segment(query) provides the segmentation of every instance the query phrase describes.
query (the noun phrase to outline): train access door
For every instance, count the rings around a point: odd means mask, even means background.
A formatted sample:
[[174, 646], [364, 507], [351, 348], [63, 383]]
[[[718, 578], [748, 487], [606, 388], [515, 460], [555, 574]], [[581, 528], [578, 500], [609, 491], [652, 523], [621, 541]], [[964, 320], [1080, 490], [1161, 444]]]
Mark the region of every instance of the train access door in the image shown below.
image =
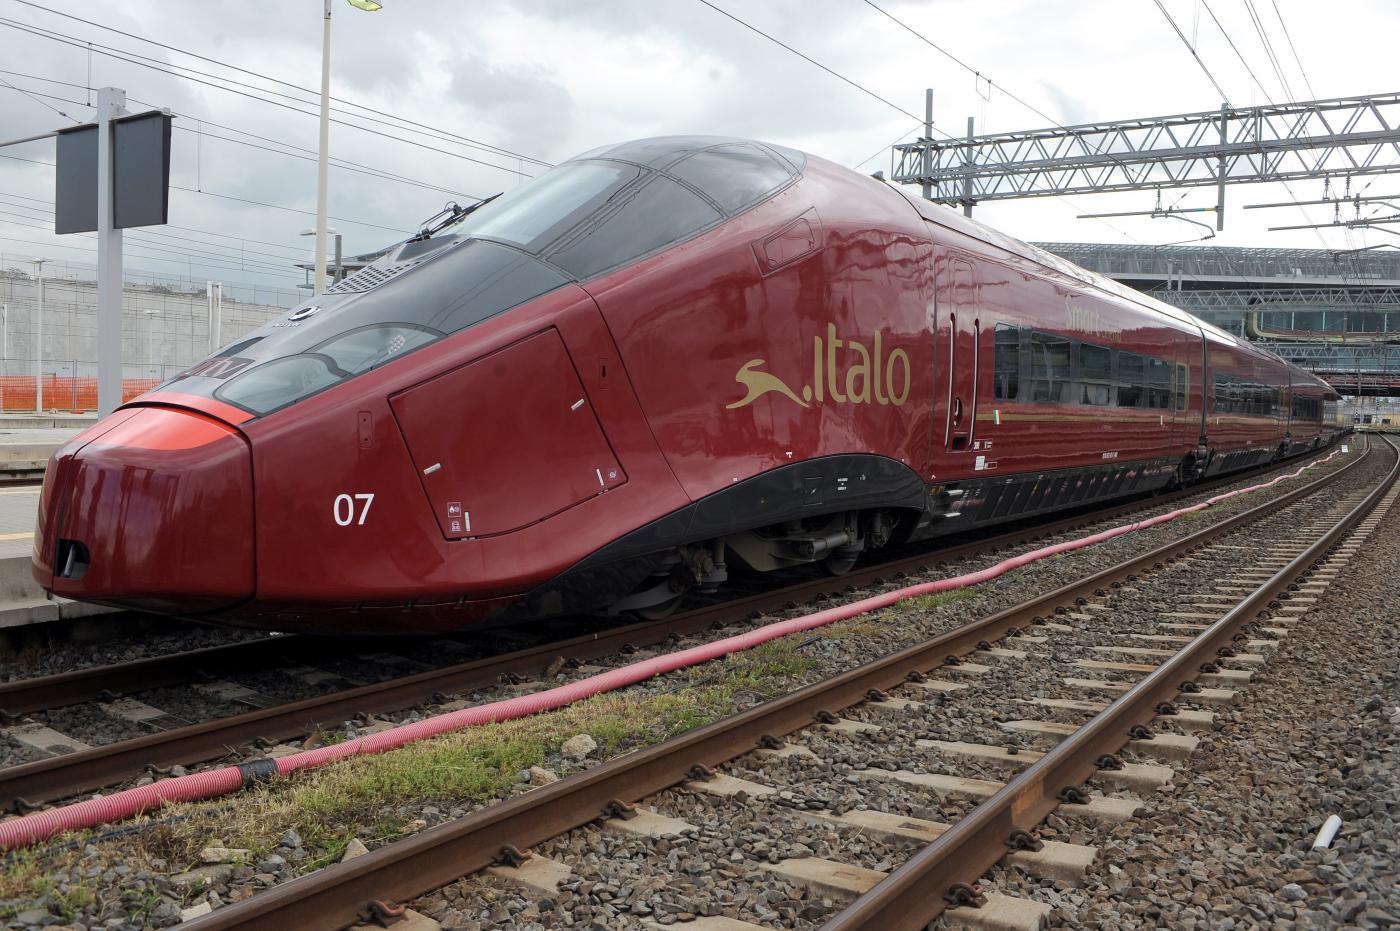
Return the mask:
[[970, 451], [977, 448], [975, 439], [981, 345], [981, 325], [977, 303], [977, 286], [973, 267], [969, 261], [953, 258], [945, 265], [947, 280], [942, 290], [946, 312], [944, 325], [938, 330], [946, 365], [946, 379], [942, 389], [946, 392], [943, 428], [943, 449], [952, 452]]

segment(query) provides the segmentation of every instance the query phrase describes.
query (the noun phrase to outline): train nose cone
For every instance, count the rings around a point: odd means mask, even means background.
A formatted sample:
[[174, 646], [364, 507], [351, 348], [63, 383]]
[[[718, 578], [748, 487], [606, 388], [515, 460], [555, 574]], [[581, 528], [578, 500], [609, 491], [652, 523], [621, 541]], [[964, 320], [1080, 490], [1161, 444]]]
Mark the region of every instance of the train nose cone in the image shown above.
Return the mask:
[[186, 410], [144, 407], [119, 411], [54, 454], [47, 470], [35, 534], [34, 575], [39, 583], [57, 596], [124, 607], [179, 614], [214, 611], [252, 597], [254, 586], [252, 469], [250, 448], [241, 433], [216, 419]]

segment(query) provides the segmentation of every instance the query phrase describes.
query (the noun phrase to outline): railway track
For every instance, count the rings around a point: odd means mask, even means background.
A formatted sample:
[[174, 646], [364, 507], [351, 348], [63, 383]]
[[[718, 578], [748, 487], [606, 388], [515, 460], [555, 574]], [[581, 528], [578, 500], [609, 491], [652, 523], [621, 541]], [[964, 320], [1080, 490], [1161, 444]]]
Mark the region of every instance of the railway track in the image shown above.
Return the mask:
[[[1167, 508], [1176, 503], [1246, 479], [1238, 474], [1183, 490], [1079, 513], [1047, 523], [1033, 524], [936, 550], [907, 552], [836, 578], [823, 575], [705, 605], [666, 619], [609, 627], [591, 621], [585, 634], [491, 654], [432, 669], [390, 653], [396, 646], [391, 640], [368, 640], [339, 658], [369, 654], [377, 663], [396, 658], [407, 672], [376, 682], [361, 682], [324, 670], [328, 640], [285, 635], [0, 684], [0, 717], [9, 722], [0, 731], [32, 748], [48, 750], [48, 757], [0, 769], [0, 810], [24, 811], [154, 772], [227, 757], [233, 748], [258, 740], [267, 746], [362, 716], [389, 713], [495, 684], [503, 678], [540, 676], [548, 668], [579, 663], [732, 624], [751, 616], [819, 600], [941, 566], [1003, 552], [1128, 516]], [[150, 733], [93, 747], [32, 719], [31, 714], [95, 702], [104, 713]], [[133, 696], [153, 689], [191, 684], [197, 691], [249, 708], [243, 713], [192, 723]], [[256, 668], [280, 668], [305, 683], [334, 687], [326, 693], [281, 703], [225, 677]], [[427, 643], [443, 656], [461, 655], [461, 642], [439, 639]]]
[[750, 918], [825, 929], [922, 929], [941, 915], [952, 925], [1036, 928], [1051, 908], [1030, 898], [986, 896], [977, 881], [999, 862], [1037, 876], [1073, 879], [1093, 862], [1093, 849], [1063, 840], [1065, 823], [1118, 823], [1142, 809], [1214, 725], [1212, 707], [1239, 700], [1274, 648], [1307, 611], [1395, 500], [1400, 455], [1390, 442], [1373, 444], [1347, 467], [1203, 529], [1003, 611], [657, 745], [634, 752], [350, 860], [285, 883], [188, 923], [192, 929], [339, 928], [426, 895], [490, 917], [570, 912], [569, 924], [724, 931], [757, 931]]

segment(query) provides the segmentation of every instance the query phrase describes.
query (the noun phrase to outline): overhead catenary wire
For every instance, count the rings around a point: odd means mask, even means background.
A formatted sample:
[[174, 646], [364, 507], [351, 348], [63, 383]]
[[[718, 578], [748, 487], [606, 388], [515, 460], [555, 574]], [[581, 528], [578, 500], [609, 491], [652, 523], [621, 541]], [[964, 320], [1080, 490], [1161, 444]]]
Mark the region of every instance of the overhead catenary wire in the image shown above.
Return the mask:
[[[1218, 18], [1207, 0], [1199, 0], [1248, 74], [1270, 105], [1276, 105], [1272, 97], [1257, 76], [1227, 30]], [[1287, 180], [1279, 179], [1286, 193], [1302, 215], [1310, 221], [1312, 219], [1293, 191]], [[1313, 232], [1323, 249], [1330, 249], [1320, 229], [1313, 228]], [[1347, 276], [1353, 283], [1360, 284], [1361, 280], [1357, 274], [1353, 259], [1352, 268], [1353, 275]]]
[[[95, 53], [177, 78], [216, 89], [313, 118], [319, 118], [319, 113], [220, 83], [228, 80], [215, 77], [212, 81], [179, 72], [194, 70], [186, 68], [155, 60], [113, 47], [77, 40], [65, 34], [0, 17], [0, 25], [55, 42], [77, 48], [91, 48]], [[530, 177], [535, 176], [519, 168], [495, 163], [461, 153], [439, 148], [356, 123], [331, 117], [330, 122], [373, 135], [508, 173]], [[260, 93], [277, 93], [260, 89]]]
[[[27, 0], [13, 0], [23, 5], [122, 36], [237, 72], [298, 90], [319, 99], [319, 91], [266, 74], [241, 67], [225, 61], [162, 42]], [[503, 147], [494, 145], [345, 99], [331, 94], [330, 100], [393, 120], [405, 125], [439, 134], [438, 139], [457, 141], [468, 147], [521, 160], [547, 168], [554, 167], [552, 163]], [[385, 125], [396, 125], [382, 120], [370, 120]], [[369, 118], [356, 115], [362, 119]]]
[[[998, 83], [927, 37], [904, 21], [870, 0], [862, 0], [865, 4], [879, 13], [980, 80], [986, 81], [989, 88], [995, 88], [1016, 102], [1062, 130], [1069, 131], [1066, 126]], [[1100, 217], [1091, 217], [1126, 239], [1145, 245], [1141, 240], [1105, 219]], [[1056, 195], [1056, 199], [1071, 203], [1070, 198], [1064, 195]], [[909, 134], [906, 133], [886, 148], [891, 148]], [[859, 168], [876, 156], [872, 155], [860, 163]], [[959, 141], [956, 137], [948, 136], [950, 141]], [[1118, 161], [1111, 153], [1103, 153]]]
[[[194, 114], [175, 112], [174, 115], [198, 122], [203, 126], [209, 126], [308, 154], [300, 155], [281, 151], [179, 125], [173, 127], [179, 131], [198, 134], [204, 138], [245, 146], [308, 161], [316, 161], [316, 150], [212, 121]], [[440, 193], [480, 200], [480, 195], [449, 189], [436, 184], [331, 155], [328, 160], [331, 167], [418, 187]], [[93, 87], [48, 77], [0, 68], [0, 73], [42, 82], [91, 91]], [[36, 93], [42, 96], [92, 109], [92, 105], [56, 95]], [[159, 109], [156, 104], [129, 96], [128, 100], [138, 105]], [[24, 93], [29, 92], [0, 78], [0, 82]]]
[[697, 0], [703, 5], [808, 62], [841, 81], [902, 114], [923, 123], [922, 118], [864, 86], [829, 67], [753, 25], [707, 0]]
[[[240, 261], [237, 257], [194, 249], [183, 248], [179, 249], [167, 248], [173, 244], [147, 238], [135, 233], [131, 230], [126, 230], [124, 238], [130, 243], [138, 244], [147, 251], [168, 253], [181, 256], [215, 260], [233, 267], [269, 274], [294, 275], [290, 261], [285, 265], [275, 265], [257, 260]], [[8, 225], [26, 227], [52, 233], [50, 226], [21, 222], [11, 219], [0, 219], [0, 225]], [[19, 217], [26, 220], [41, 219], [34, 217], [0, 210], [0, 216]], [[87, 240], [95, 238], [90, 234], [67, 234], [76, 235]]]
[[[278, 204], [274, 204], [215, 192], [205, 189], [197, 189], [171, 184], [170, 189], [188, 193], [233, 201], [250, 205], [285, 211], [315, 217], [315, 212]], [[406, 235], [410, 234], [414, 231], [386, 226], [366, 221], [336, 216], [327, 217], [341, 223], [348, 223]], [[40, 160], [0, 153], [1, 158], [29, 163], [54, 169], [54, 163]]]
[[1264, 48], [1268, 60], [1277, 78], [1284, 93], [1288, 99], [1293, 99], [1295, 96], [1283, 72], [1278, 59], [1263, 23], [1252, 0], [1244, 0], [1244, 5]]
[[[293, 245], [262, 240], [204, 229], [188, 227], [174, 224], [163, 224], [166, 228], [198, 233], [234, 240], [240, 243], [252, 243], [287, 250], [301, 255], [307, 251], [305, 246]], [[52, 210], [55, 202], [46, 199], [4, 191], [0, 191], [0, 197], [30, 201], [43, 205]]]
[[1317, 95], [1311, 83], [1292, 38], [1289, 30], [1276, 0], [1271, 0], [1272, 5], [1293, 56], [1299, 72], [1305, 84], [1312, 99], [1317, 99]]
[[1154, 0], [1156, 5], [1207, 77], [1220, 95], [1222, 102], [1230, 106], [1228, 97], [1219, 83], [1204, 62], [1192, 44], [1187, 38], [1160, 0]]

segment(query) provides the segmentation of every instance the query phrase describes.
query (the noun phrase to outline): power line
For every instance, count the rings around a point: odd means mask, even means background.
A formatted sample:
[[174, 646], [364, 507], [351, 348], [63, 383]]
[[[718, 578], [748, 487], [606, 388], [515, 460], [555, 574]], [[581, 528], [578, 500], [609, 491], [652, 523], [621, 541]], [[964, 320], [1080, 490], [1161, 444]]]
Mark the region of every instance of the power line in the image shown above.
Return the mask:
[[[237, 66], [227, 62], [164, 43], [26, 0], [14, 0], [23, 5], [59, 16], [212, 64], [298, 90], [317, 97], [318, 91], [284, 80]], [[501, 147], [392, 114], [332, 95], [330, 99], [367, 112], [390, 118], [399, 123], [441, 134], [438, 138], [456, 140], [466, 146], [486, 152], [505, 155], [545, 167], [553, 167], [552, 163]], [[383, 120], [369, 120], [384, 125], [395, 125]], [[294, 99], [290, 95], [279, 95]], [[313, 101], [300, 101], [307, 104]]]
[[1271, 0], [1273, 7], [1300, 73], [1311, 97], [1316, 100], [1317, 96], [1312, 86], [1306, 71], [1303, 66], [1297, 50], [1282, 14], [1278, 6], [1277, 0]]
[[1294, 95], [1280, 66], [1279, 61], [1252, 0], [1244, 0], [1244, 4], [1264, 48], [1266, 56], [1280, 83], [1282, 90], [1288, 99], [1294, 99]]
[[[80, 49], [90, 49], [98, 54], [174, 77], [220, 90], [303, 115], [318, 118], [320, 114], [215, 82], [224, 81], [231, 84], [240, 83], [211, 75], [203, 75], [215, 80], [204, 80], [172, 69], [178, 69], [196, 74], [204, 74], [186, 67], [160, 62], [156, 64], [148, 63], [156, 60], [120, 49], [80, 40], [62, 33], [0, 17], [0, 24], [22, 32]], [[400, 142], [472, 163], [518, 175], [533, 176], [528, 172], [428, 145], [345, 120], [330, 118], [331, 122], [373, 135]], [[258, 89], [262, 93], [278, 94], [273, 91]]]
[[[205, 119], [196, 115], [177, 112], [175, 115], [234, 133], [311, 154], [306, 156], [280, 151], [178, 125], [173, 128], [180, 131], [196, 133], [203, 137], [245, 146], [307, 161], [316, 161], [314, 150]], [[437, 185], [331, 155], [328, 161], [331, 166], [340, 169], [452, 195], [481, 199], [478, 195], [453, 190]], [[91, 86], [0, 68], [0, 73], [77, 89], [94, 90]], [[60, 96], [34, 91], [40, 96], [90, 108], [92, 105]], [[158, 109], [156, 104], [129, 97], [133, 103]], [[0, 82], [19, 92], [29, 94], [26, 90], [0, 78]]]
[[1226, 105], [1230, 106], [1228, 98], [1221, 86], [1207, 67], [1194, 47], [1184, 34], [1166, 9], [1161, 0], [1154, 0], [1158, 8], [1211, 82]]
[[[302, 246], [293, 246], [281, 243], [266, 241], [196, 228], [186, 227], [174, 224], [163, 224], [168, 228], [234, 240], [240, 243], [253, 243], [288, 250], [302, 255], [306, 252], [306, 248]], [[21, 195], [10, 192], [0, 191], [0, 196], [36, 202], [51, 209], [55, 206], [53, 201], [26, 195]]]
[[1272, 97], [1252, 69], [1242, 54], [1228, 31], [1220, 21], [1206, 0], [1200, 0], [1203, 6], [1244, 67], [1256, 86], [1269, 102], [1273, 103]]
[[[284, 264], [276, 265], [258, 260], [240, 260], [229, 255], [188, 248], [181, 250], [168, 248], [171, 244], [145, 238], [127, 230], [124, 237], [150, 251], [165, 252], [183, 256], [205, 257], [244, 266], [255, 266], [246, 270], [274, 273], [289, 274], [291, 268], [296, 267], [289, 260]], [[0, 220], [0, 223], [30, 227], [52, 233], [52, 229], [47, 226], [38, 226], [28, 223], [18, 223], [13, 220]], [[0, 215], [27, 220], [41, 220], [46, 218], [37, 217], [0, 210]], [[85, 239], [91, 239], [90, 234], [76, 234]]]
[[[1259, 80], [1243, 55], [1206, 0], [1200, 1], [1251, 78], [1271, 105], [1275, 105], [1271, 96]], [[1304, 218], [1311, 220], [1305, 207], [1301, 204], [1286, 180], [1280, 180], [1287, 194]], [[1325, 238], [1319, 229], [1314, 228], [1313, 233], [1324, 249], [1329, 248]], [[1355, 259], [1352, 263], [1353, 275], [1349, 276], [1355, 283], [1359, 283], [1359, 276], [1355, 274]]]
[[[265, 275], [293, 275], [292, 266], [276, 268], [249, 267], [250, 263], [240, 263], [234, 260], [210, 254], [175, 250], [148, 244], [136, 238], [129, 247], [138, 250], [132, 253], [138, 257], [157, 261], [178, 262], [185, 264], [198, 264], [204, 267], [232, 270], [242, 270]], [[19, 222], [15, 220], [0, 220], [0, 225], [5, 225], [29, 228], [52, 233], [51, 229], [45, 226]], [[45, 243], [35, 242], [35, 244], [78, 249], [82, 251], [97, 251], [58, 243]], [[150, 255], [149, 252], [169, 253], [181, 257], [178, 259], [172, 259], [157, 255]], [[77, 234], [90, 243], [94, 238], [86, 234]], [[145, 254], [140, 250], [148, 250]]]
[[922, 118], [908, 111], [880, 95], [783, 42], [771, 35], [706, 0], [697, 0], [703, 5], [788, 51], [887, 106], [913, 119], [924, 122]]
[[[985, 80], [989, 88], [996, 88], [1011, 99], [1062, 130], [1069, 131], [1063, 124], [1020, 97], [945, 49], [905, 22], [870, 0], [862, 0], [869, 6], [921, 41], [973, 75], [977, 80]], [[1144, 245], [1142, 241], [1101, 217], [1091, 217], [1124, 237]], [[909, 133], [906, 133], [889, 146], [897, 145]], [[859, 164], [857, 168], [874, 158], [873, 154]], [[1066, 203], [1072, 203], [1066, 196], [1056, 196]], [[1108, 157], [1113, 158], [1112, 153], [1106, 153]]]
[[44, 107], [75, 123], [82, 122], [51, 105], [34, 94], [24, 89], [15, 86], [7, 80], [0, 78], [0, 84], [4, 84], [5, 86], [22, 94]]
[[[272, 204], [206, 190], [199, 190], [171, 184], [170, 189], [188, 193], [234, 201], [251, 205], [301, 214], [308, 216], [315, 216], [314, 212], [277, 204]], [[389, 227], [370, 222], [341, 217], [329, 216], [328, 218], [343, 223], [349, 223], [401, 234], [409, 234], [413, 231]], [[51, 169], [55, 167], [53, 163], [0, 153], [0, 158], [4, 158], [43, 166]]]

